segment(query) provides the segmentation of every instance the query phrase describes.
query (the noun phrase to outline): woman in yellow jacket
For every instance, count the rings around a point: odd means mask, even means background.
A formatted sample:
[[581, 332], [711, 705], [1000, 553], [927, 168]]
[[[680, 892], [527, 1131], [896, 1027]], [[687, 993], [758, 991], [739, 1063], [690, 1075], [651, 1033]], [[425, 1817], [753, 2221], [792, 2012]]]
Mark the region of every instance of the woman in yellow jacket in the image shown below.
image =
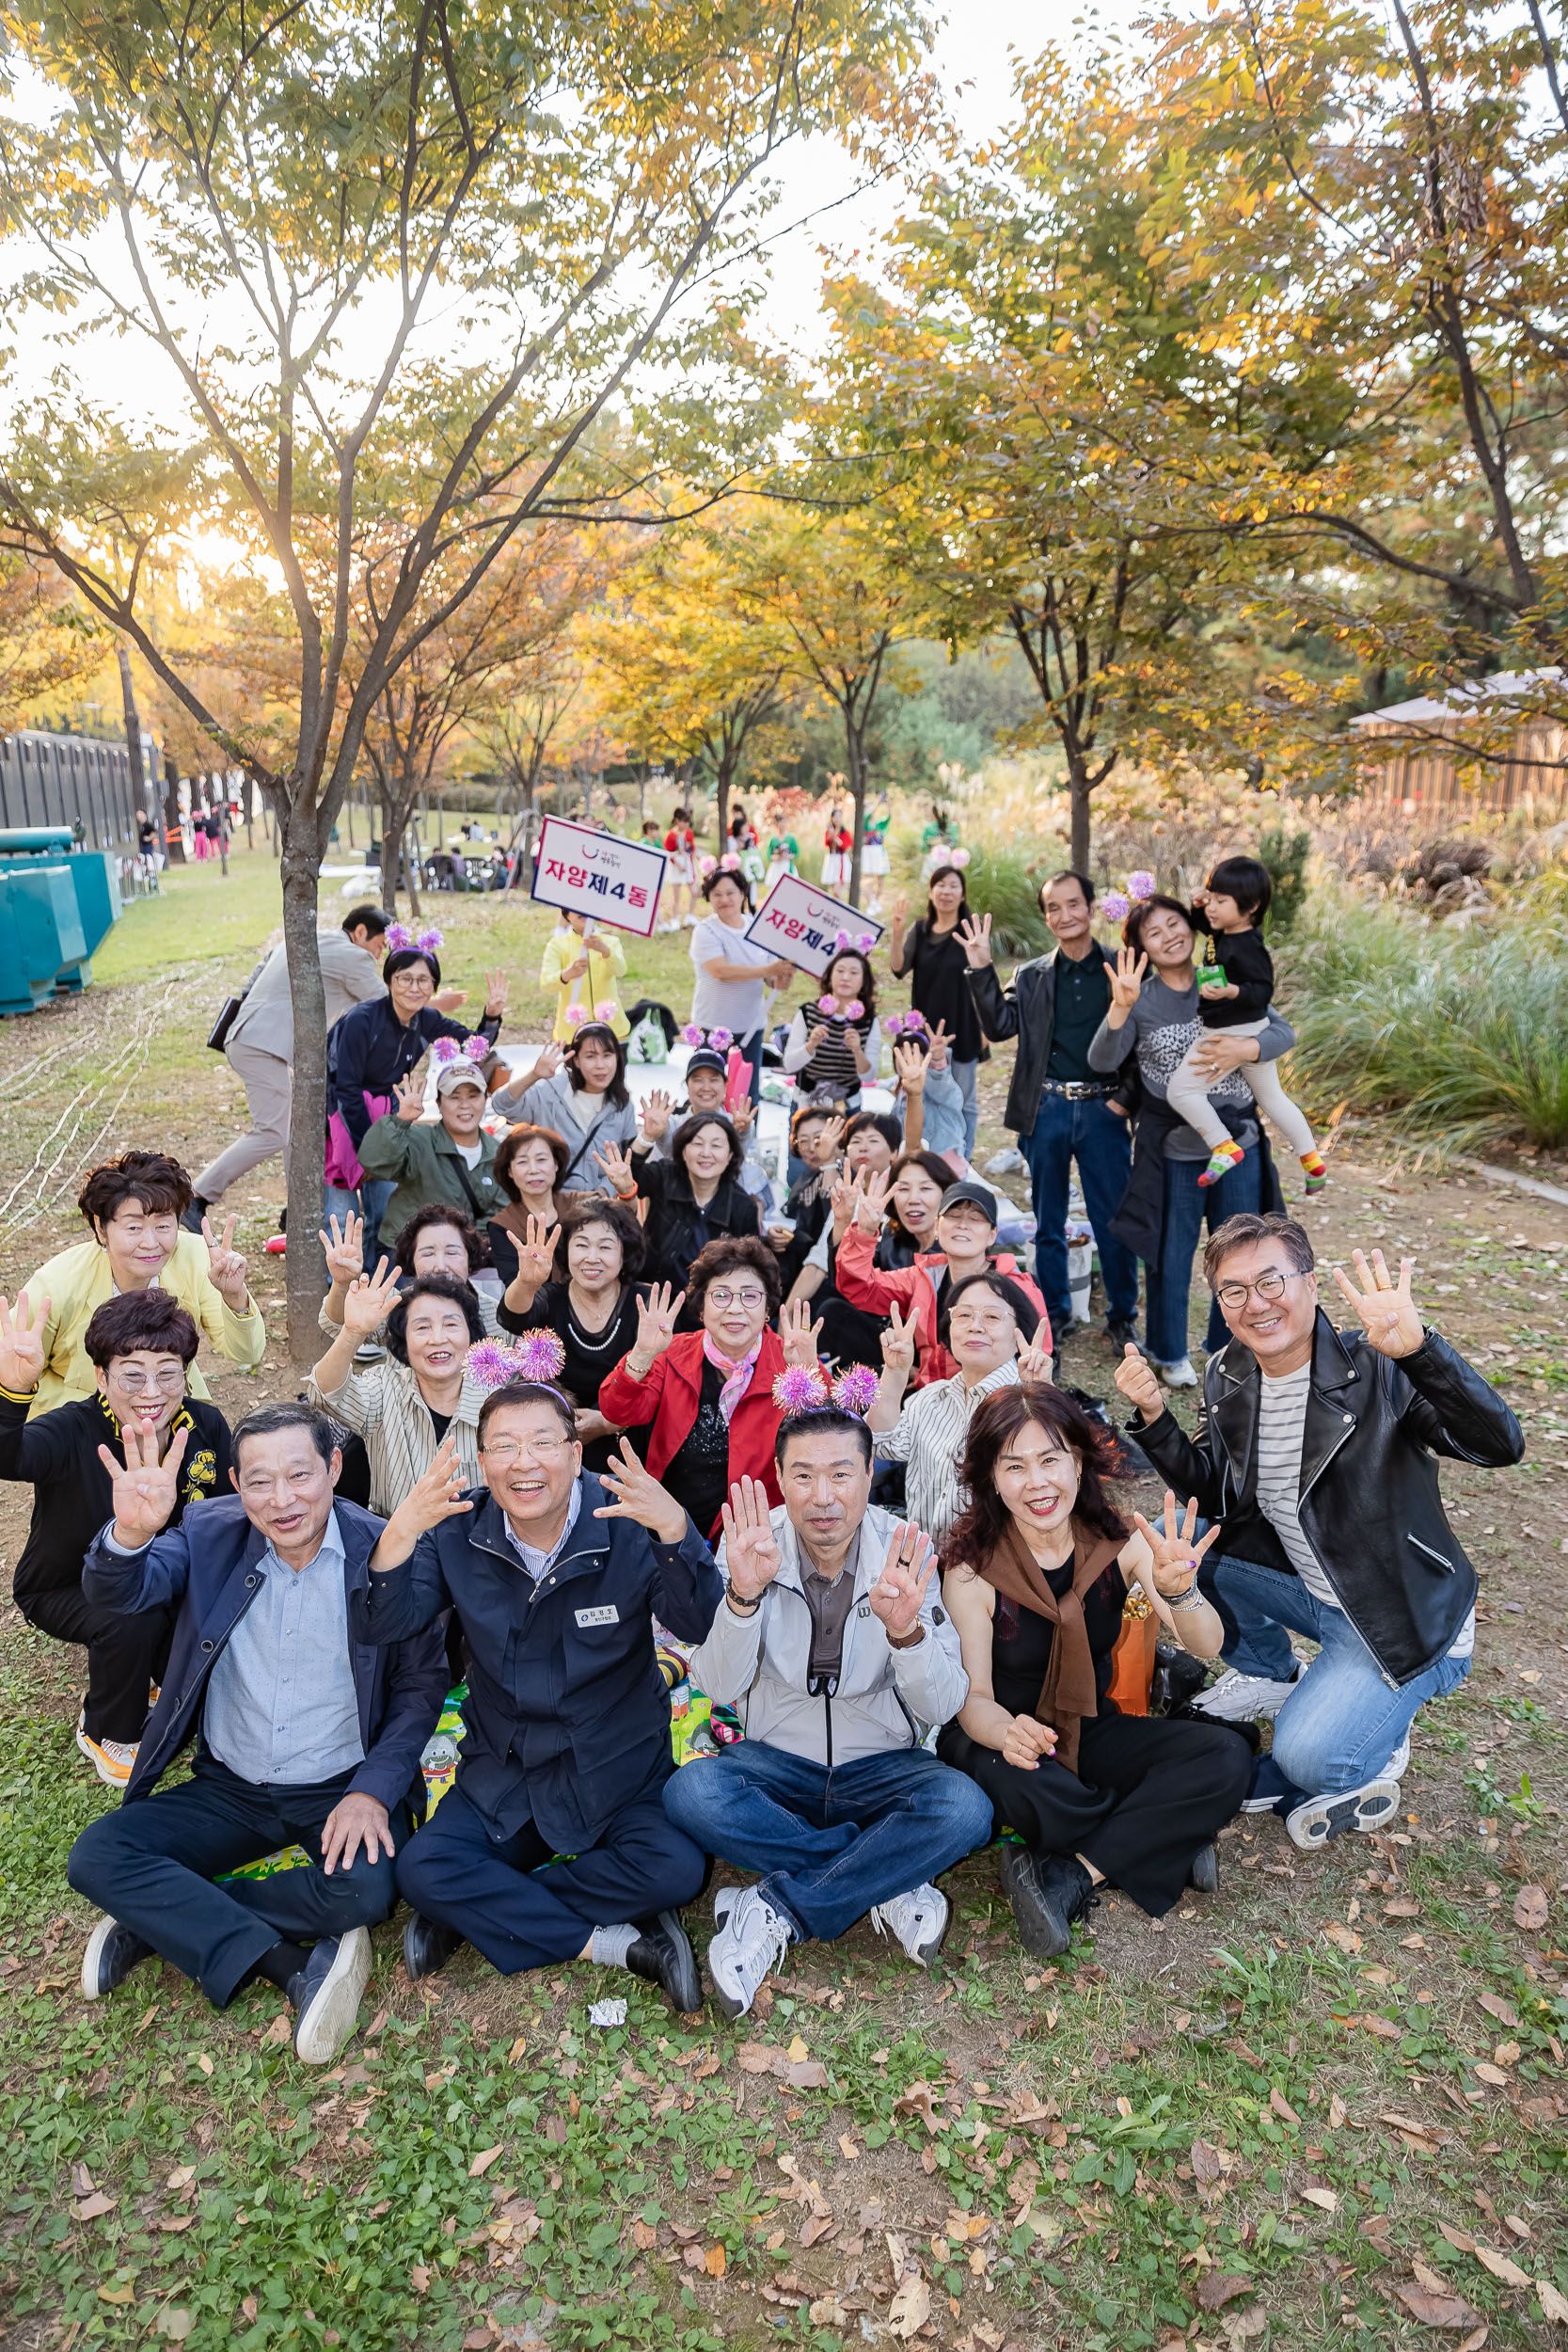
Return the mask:
[[[245, 1288], [245, 1259], [232, 1248], [233, 1217], [216, 1237], [204, 1221], [200, 1236], [182, 1229], [180, 1219], [193, 1199], [189, 1178], [177, 1162], [161, 1154], [132, 1151], [89, 1171], [77, 1200], [93, 1238], [57, 1254], [31, 1276], [23, 1292], [35, 1311], [44, 1308], [44, 1367], [28, 1418], [96, 1392], [95, 1375], [82, 1345], [87, 1327], [96, 1308], [119, 1294], [158, 1285], [187, 1311], [214, 1349], [248, 1371], [261, 1365], [266, 1338], [263, 1317]], [[210, 1392], [194, 1361], [186, 1378], [188, 1394], [205, 1400]]]
[[[540, 975], [541, 986], [558, 988], [557, 1008], [552, 1034], [557, 1043], [569, 1044], [584, 1021], [597, 1021], [610, 1027], [618, 1038], [626, 1038], [630, 1027], [619, 1000], [618, 980], [626, 972], [626, 958], [620, 940], [612, 934], [594, 930], [592, 918], [574, 909], [563, 913], [564, 929], [557, 929], [546, 943]], [[576, 1009], [578, 1019], [569, 1017]]]

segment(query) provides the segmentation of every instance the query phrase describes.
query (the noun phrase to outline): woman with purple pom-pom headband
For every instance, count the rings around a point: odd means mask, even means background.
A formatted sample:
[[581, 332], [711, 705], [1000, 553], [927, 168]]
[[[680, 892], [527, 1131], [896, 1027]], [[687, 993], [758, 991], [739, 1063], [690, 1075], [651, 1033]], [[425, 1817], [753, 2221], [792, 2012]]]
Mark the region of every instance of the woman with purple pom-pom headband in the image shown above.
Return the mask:
[[1107, 921], [1119, 924], [1125, 922], [1134, 904], [1141, 904], [1155, 894], [1157, 883], [1154, 874], [1139, 869], [1127, 876], [1126, 891], [1115, 890], [1105, 893], [1101, 901], [1101, 913]]

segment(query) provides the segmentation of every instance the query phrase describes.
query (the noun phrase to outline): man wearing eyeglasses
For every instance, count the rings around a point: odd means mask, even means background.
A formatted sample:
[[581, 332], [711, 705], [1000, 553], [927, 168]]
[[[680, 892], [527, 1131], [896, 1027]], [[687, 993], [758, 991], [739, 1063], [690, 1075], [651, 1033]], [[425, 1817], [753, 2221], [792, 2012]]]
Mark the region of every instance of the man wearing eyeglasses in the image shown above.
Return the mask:
[[673, 1768], [668, 1692], [655, 1654], [654, 1619], [692, 1644], [707, 1634], [723, 1592], [710, 1551], [683, 1509], [623, 1443], [621, 1459], [596, 1475], [583, 1473], [573, 1408], [553, 1387], [519, 1381], [491, 1392], [481, 1410], [478, 1439], [484, 1486], [464, 1492], [451, 1439], [388, 1523], [372, 1561], [371, 1585], [355, 1611], [359, 1640], [400, 1641], [454, 1609], [472, 1659], [455, 1784], [398, 1860], [398, 1887], [414, 1912], [404, 1941], [409, 1977], [433, 1974], [467, 1940], [505, 1975], [578, 1959], [627, 1969], [659, 1985], [677, 2013], [702, 2006], [697, 1963], [678, 1915], [705, 1877], [703, 1851], [665, 1817], [661, 1789]]
[[[1453, 1689], [1470, 1671], [1478, 1580], [1444, 1513], [1435, 1457], [1497, 1468], [1521, 1460], [1525, 1442], [1514, 1414], [1489, 1383], [1421, 1319], [1411, 1297], [1412, 1260], [1394, 1280], [1380, 1251], [1353, 1253], [1357, 1284], [1336, 1266], [1334, 1282], [1359, 1327], [1338, 1332], [1321, 1307], [1312, 1245], [1303, 1227], [1285, 1216], [1241, 1215], [1225, 1221], [1207, 1245], [1204, 1268], [1232, 1338], [1208, 1360], [1198, 1428], [1191, 1440], [1169, 1410], [1148, 1364], [1130, 1347], [1117, 1378], [1140, 1411], [1142, 1443], [1162, 1477], [1224, 1530], [1198, 1574], [1227, 1629], [1226, 1675], [1196, 1704], [1224, 1721], [1274, 1716], [1273, 1752], [1259, 1762], [1247, 1809], [1280, 1811], [1293, 1843], [1308, 1851], [1349, 1830], [1375, 1831], [1396, 1814], [1412, 1724], [1422, 1704]], [[1291, 1648], [1292, 1631], [1321, 1645], [1308, 1667]]]
[[113, 1510], [113, 1480], [99, 1450], [123, 1465], [125, 1425], [151, 1433], [161, 1461], [178, 1432], [185, 1437], [171, 1524], [178, 1526], [187, 1504], [227, 1489], [231, 1456], [230, 1429], [217, 1406], [186, 1394], [187, 1372], [199, 1345], [196, 1323], [169, 1294], [155, 1286], [117, 1295], [94, 1311], [84, 1336], [85, 1354], [94, 1369], [97, 1394], [27, 1419], [44, 1369], [49, 1301], [19, 1298], [13, 1312], [0, 1296], [0, 1478], [28, 1483], [35, 1488], [32, 1522], [14, 1572], [13, 1598], [27, 1623], [57, 1641], [86, 1647], [88, 1683], [76, 1727], [76, 1744], [105, 1783], [122, 1788], [130, 1778], [150, 1703], [150, 1691], [162, 1681], [175, 1613], [167, 1607], [127, 1617], [88, 1597], [82, 1587], [85, 1556]]

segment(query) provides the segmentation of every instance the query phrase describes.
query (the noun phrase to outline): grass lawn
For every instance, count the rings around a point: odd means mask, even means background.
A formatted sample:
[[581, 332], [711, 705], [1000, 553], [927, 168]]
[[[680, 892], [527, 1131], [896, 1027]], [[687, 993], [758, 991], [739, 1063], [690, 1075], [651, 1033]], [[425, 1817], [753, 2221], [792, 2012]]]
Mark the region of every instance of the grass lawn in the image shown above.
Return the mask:
[[[0, 1608], [9, 1751], [0, 1780], [0, 1980], [7, 2166], [0, 2339], [6, 2346], [241, 2345], [742, 2347], [912, 2343], [1101, 2352], [1161, 2344], [1546, 2345], [1566, 2341], [1563, 1815], [1568, 1407], [1560, 1206], [1456, 1178], [1403, 1175], [1364, 1125], [1307, 1218], [1326, 1257], [1360, 1244], [1415, 1255], [1427, 1316], [1482, 1362], [1526, 1417], [1529, 1459], [1512, 1474], [1444, 1469], [1445, 1492], [1483, 1581], [1475, 1672], [1419, 1722], [1398, 1833], [1300, 1856], [1270, 1816], [1225, 1833], [1220, 1890], [1153, 1924], [1112, 1894], [1062, 1963], [1040, 1969], [1018, 1950], [991, 1850], [952, 1874], [955, 1923], [942, 1961], [922, 1976], [863, 1926], [836, 1946], [798, 1947], [751, 2021], [674, 2021], [649, 1987], [582, 1965], [503, 1982], [468, 1953], [417, 1989], [402, 1972], [399, 1921], [379, 1931], [365, 2026], [326, 2077], [295, 2064], [278, 1995], [258, 1988], [220, 2017], [172, 1970], [149, 1963], [104, 2005], [83, 2004], [76, 1980], [87, 1916], [63, 1875], [71, 1838], [112, 1800], [74, 1752], [79, 1661]], [[244, 1112], [237, 1086], [202, 1041], [218, 1002], [278, 919], [276, 868], [240, 851], [229, 881], [193, 867], [118, 927], [87, 997], [0, 1028], [6, 1113], [4, 1289], [74, 1233], [78, 1171], [104, 1150], [156, 1140], [198, 1167]], [[544, 1034], [536, 962], [548, 918], [515, 902], [438, 899], [448, 977], [477, 994], [486, 963], [514, 971], [515, 1036]], [[628, 989], [687, 1010], [685, 939], [628, 944]], [[277, 1262], [259, 1255], [281, 1190], [266, 1168], [237, 1202], [261, 1298], [281, 1315]], [[214, 1389], [231, 1415], [298, 1382], [276, 1346], [256, 1379], [220, 1369]], [[1068, 1342], [1068, 1377], [1107, 1394], [1113, 1359], [1098, 1334]], [[984, 1071], [981, 1159], [1001, 1143], [1006, 1057]], [[12, 1560], [27, 1520], [22, 1493], [1, 1490], [1, 1536]], [[625, 2027], [594, 2028], [588, 2002], [625, 1994]], [[689, 1915], [700, 1947], [712, 1930], [705, 1900]]]

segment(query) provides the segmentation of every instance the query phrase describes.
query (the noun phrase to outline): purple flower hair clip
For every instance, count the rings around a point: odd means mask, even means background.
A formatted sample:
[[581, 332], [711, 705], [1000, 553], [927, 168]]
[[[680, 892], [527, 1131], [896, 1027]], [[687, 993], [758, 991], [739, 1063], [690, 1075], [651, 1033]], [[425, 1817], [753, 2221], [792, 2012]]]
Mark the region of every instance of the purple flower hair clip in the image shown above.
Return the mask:
[[682, 1041], [695, 1050], [706, 1041], [705, 1033], [698, 1024], [689, 1023], [681, 1029]]
[[402, 922], [395, 922], [388, 926], [386, 936], [388, 949], [392, 952], [402, 952], [411, 948], [416, 945], [413, 933]]
[[443, 934], [438, 929], [429, 928], [420, 931], [417, 936], [414, 944], [420, 952], [434, 955], [438, 953], [443, 945]]
[[1106, 920], [1117, 923], [1125, 921], [1131, 910], [1131, 901], [1125, 893], [1114, 891], [1106, 894], [1101, 901], [1101, 912]]
[[709, 1031], [706, 1041], [713, 1050], [725, 1054], [735, 1041], [734, 1035], [727, 1027], [720, 1026]]
[[772, 1386], [772, 1398], [783, 1413], [792, 1416], [819, 1408], [827, 1401], [828, 1390], [820, 1372], [814, 1367], [792, 1365], [777, 1375]]
[[1155, 875], [1141, 869], [1132, 873], [1128, 879], [1128, 893], [1134, 901], [1142, 903], [1154, 895], [1157, 887]]

